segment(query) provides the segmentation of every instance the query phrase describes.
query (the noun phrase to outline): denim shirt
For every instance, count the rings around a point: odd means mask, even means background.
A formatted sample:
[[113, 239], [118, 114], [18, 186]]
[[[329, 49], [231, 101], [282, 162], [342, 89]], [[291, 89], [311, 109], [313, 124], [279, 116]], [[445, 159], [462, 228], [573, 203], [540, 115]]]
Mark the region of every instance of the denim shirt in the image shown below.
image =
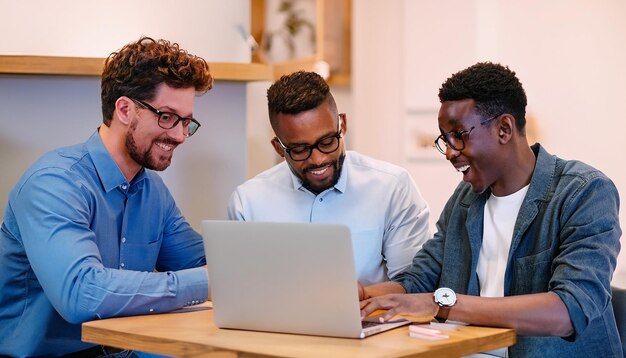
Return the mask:
[[[549, 154], [538, 143], [531, 147], [537, 159], [530, 185], [517, 217], [505, 274], [504, 296], [554, 292], [561, 298], [567, 308], [575, 333], [565, 338], [550, 336], [518, 336], [517, 344], [509, 348], [509, 356], [546, 357], [587, 357], [591, 356], [618, 357], [623, 355], [612, 308], [610, 283], [620, 248], [619, 197], [616, 187], [603, 173], [579, 161], [567, 161]], [[458, 186], [446, 205], [437, 224], [437, 233], [414, 258], [412, 267], [393, 279], [411, 293], [432, 292], [439, 287], [448, 287], [462, 294], [480, 296], [480, 288], [476, 269], [482, 241], [484, 206], [491, 192], [474, 193], [469, 183], [462, 183]]]

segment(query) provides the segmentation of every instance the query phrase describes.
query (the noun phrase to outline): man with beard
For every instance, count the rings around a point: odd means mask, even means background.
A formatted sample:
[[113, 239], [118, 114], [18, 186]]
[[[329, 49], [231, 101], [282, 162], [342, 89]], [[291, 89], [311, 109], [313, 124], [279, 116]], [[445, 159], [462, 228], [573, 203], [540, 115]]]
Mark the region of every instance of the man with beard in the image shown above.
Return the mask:
[[165, 312], [206, 301], [208, 294], [208, 279], [201, 236], [191, 228], [179, 210], [163, 181], [155, 172], [163, 170], [170, 165], [174, 149], [195, 133], [200, 125], [193, 117], [194, 96], [209, 90], [213, 84], [207, 63], [201, 58], [189, 54], [176, 44], [144, 37], [111, 54], [104, 64], [101, 86], [103, 124], [85, 143], [55, 150], [45, 155], [29, 168], [11, 192], [0, 234], [0, 355], [19, 356], [56, 356], [68, 354], [83, 357], [98, 356], [110, 353], [109, 348], [81, 342], [81, 322], [111, 317]]
[[463, 179], [448, 201], [437, 224], [437, 232], [416, 255], [410, 268], [390, 282], [369, 286], [362, 293], [362, 316], [379, 309], [387, 309], [383, 321], [397, 314], [437, 317], [441, 321], [450, 320], [479, 325], [514, 328], [518, 335], [516, 344], [509, 348], [491, 352], [491, 356], [528, 357], [614, 357], [623, 356], [611, 302], [611, 281], [620, 247], [619, 194], [613, 182], [601, 172], [579, 161], [562, 159], [549, 153], [539, 144], [529, 145], [525, 132], [527, 95], [514, 72], [503, 65], [485, 62], [476, 64], [456, 73], [445, 81], [439, 91], [440, 106], [438, 124], [441, 135], [435, 140], [436, 146]]
[[428, 227], [429, 209], [406, 170], [391, 164], [373, 159], [352, 151], [345, 151], [344, 136], [347, 130], [347, 115], [338, 112], [334, 99], [325, 80], [315, 73], [299, 71], [281, 78], [267, 90], [269, 117], [275, 136], [271, 141], [275, 151], [286, 160], [238, 186], [229, 203], [228, 212], [230, 219], [250, 221], [302, 222], [346, 224], [351, 230], [356, 268], [359, 281], [368, 284], [386, 281], [410, 265], [413, 255], [430, 236]]

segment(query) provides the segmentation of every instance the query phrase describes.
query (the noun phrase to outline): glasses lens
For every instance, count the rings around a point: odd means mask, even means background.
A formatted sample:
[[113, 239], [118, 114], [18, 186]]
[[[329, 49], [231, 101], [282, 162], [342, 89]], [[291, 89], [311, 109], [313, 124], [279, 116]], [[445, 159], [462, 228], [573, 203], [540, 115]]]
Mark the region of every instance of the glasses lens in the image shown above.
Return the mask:
[[290, 148], [289, 152], [290, 158], [296, 161], [302, 161], [307, 159], [311, 156], [312, 148], [308, 146], [298, 146]]
[[312, 145], [302, 145], [291, 147], [287, 151], [292, 160], [297, 161], [302, 161], [307, 159], [311, 156], [313, 148], [317, 148], [321, 152], [325, 154], [329, 154], [337, 150], [339, 146], [340, 140], [340, 135], [338, 134], [331, 137], [324, 138]]
[[159, 122], [158, 122], [161, 127], [165, 129], [170, 129], [174, 127], [177, 123], [179, 117], [173, 113], [169, 113], [165, 112], [167, 113], [161, 113], [159, 117]]
[[435, 146], [440, 153], [445, 154], [446, 152], [446, 150], [447, 144], [442, 135], [441, 135], [436, 139], [435, 144]]
[[444, 135], [440, 135], [435, 141], [435, 145], [439, 152], [445, 155], [446, 154], [446, 150], [448, 146], [453, 149], [457, 151], [463, 150], [465, 145], [463, 140], [462, 135], [455, 135], [455, 133], [449, 133]]
[[193, 135], [197, 130], [200, 126], [200, 125], [197, 121], [193, 120], [190, 120], [187, 128], [188, 128], [187, 138]]
[[442, 138], [442, 139], [447, 147], [448, 146], [457, 151], [463, 150], [465, 146], [465, 145], [463, 137], [469, 132], [465, 131], [462, 131], [460, 132], [453, 132], [444, 134], [445, 138]]
[[339, 146], [339, 137], [337, 136], [331, 136], [333, 137], [326, 138], [317, 143], [317, 147], [322, 153], [329, 154], [335, 151]]

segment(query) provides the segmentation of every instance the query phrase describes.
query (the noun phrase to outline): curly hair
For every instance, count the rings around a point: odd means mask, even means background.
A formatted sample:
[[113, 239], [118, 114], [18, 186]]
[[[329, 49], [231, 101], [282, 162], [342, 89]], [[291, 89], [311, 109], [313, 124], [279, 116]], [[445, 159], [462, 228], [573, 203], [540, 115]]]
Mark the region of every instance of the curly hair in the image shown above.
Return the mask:
[[101, 92], [103, 123], [109, 127], [117, 99], [122, 96], [126, 96], [140, 100], [148, 100], [154, 97], [156, 88], [162, 83], [174, 88], [183, 88], [194, 87], [197, 93], [204, 93], [212, 88], [213, 81], [207, 62], [200, 57], [188, 53], [177, 45], [166, 40], [156, 40], [144, 36], [137, 41], [128, 44], [118, 51], [113, 53], [105, 60], [101, 83]]
[[317, 107], [328, 99], [331, 108], [335, 113], [337, 111], [335, 102], [328, 85], [322, 77], [314, 72], [299, 71], [288, 75], [284, 75], [267, 90], [268, 109], [271, 125], [276, 131], [276, 118], [279, 113], [292, 114], [297, 114]]
[[527, 104], [527, 98], [521, 83], [514, 72], [507, 67], [489, 62], [480, 62], [454, 74], [445, 81], [439, 90], [439, 102], [474, 99], [476, 111], [484, 116], [489, 117], [505, 113], [513, 115], [518, 130], [524, 136], [526, 123], [525, 114], [525, 108]]

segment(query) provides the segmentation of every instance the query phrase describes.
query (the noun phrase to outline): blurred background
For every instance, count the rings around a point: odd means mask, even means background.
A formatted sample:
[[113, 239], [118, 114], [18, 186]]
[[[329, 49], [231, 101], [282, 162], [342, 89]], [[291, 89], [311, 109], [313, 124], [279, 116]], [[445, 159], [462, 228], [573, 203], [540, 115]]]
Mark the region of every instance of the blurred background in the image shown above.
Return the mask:
[[[166, 0], [108, 1], [106, 5], [67, 0], [18, 2], [0, 0], [0, 7], [5, 19], [0, 25], [0, 69], [3, 55], [31, 55], [103, 57], [142, 34], [170, 39], [211, 62], [244, 63], [261, 62], [270, 66], [274, 74], [263, 80], [219, 80], [212, 91], [196, 101], [196, 115], [204, 125], [189, 142], [177, 150], [172, 167], [163, 173], [183, 212], [197, 229], [203, 218], [226, 218], [225, 205], [233, 189], [240, 183], [279, 161], [268, 141], [273, 137], [267, 118], [265, 91], [275, 76], [300, 68], [319, 69], [320, 61], [327, 63], [333, 92], [341, 112], [348, 113], [347, 145], [350, 149], [406, 167], [431, 207], [433, 228], [442, 207], [462, 176], [430, 145], [437, 134], [438, 88], [451, 74], [480, 61], [501, 62], [515, 71], [526, 89], [528, 101], [529, 136], [558, 157], [581, 160], [607, 173], [622, 194], [626, 186], [626, 171], [620, 169], [626, 116], [613, 107], [626, 104], [626, 5], [623, 0], [524, 0], [454, 0], [444, 1], [410, 0], [302, 0], [170, 1]], [[0, 209], [4, 208], [8, 193], [26, 167], [47, 150], [84, 141], [101, 123], [98, 76], [17, 75], [0, 70]], [[623, 249], [613, 283], [626, 288], [626, 255]], [[620, 214], [621, 224], [626, 224], [624, 210]], [[284, 38], [285, 28], [293, 32]]]

